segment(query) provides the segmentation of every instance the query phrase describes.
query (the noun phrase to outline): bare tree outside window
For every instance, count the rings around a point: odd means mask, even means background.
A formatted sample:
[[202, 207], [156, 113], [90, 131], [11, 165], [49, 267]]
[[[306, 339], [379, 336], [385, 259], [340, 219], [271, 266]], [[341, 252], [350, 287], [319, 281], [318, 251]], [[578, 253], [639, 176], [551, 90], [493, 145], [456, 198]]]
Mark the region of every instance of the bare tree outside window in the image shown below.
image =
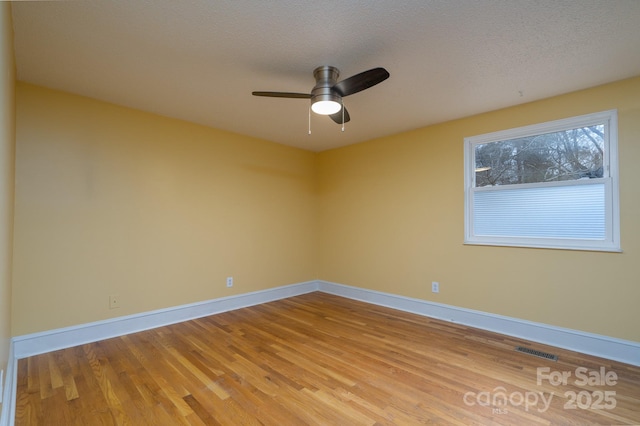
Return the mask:
[[475, 187], [588, 179], [603, 178], [604, 136], [604, 125], [594, 125], [538, 135], [476, 145], [475, 150]]

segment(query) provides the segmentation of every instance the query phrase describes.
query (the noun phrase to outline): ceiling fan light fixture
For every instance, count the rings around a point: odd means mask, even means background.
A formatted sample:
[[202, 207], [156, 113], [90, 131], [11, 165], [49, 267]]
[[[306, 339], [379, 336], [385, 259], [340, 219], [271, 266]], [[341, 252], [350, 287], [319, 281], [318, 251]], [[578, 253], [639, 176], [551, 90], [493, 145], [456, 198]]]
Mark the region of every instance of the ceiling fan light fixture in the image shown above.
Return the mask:
[[318, 101], [312, 104], [312, 109], [316, 114], [323, 115], [331, 115], [340, 111], [341, 107], [340, 103], [334, 101], [328, 100], [330, 101]]
[[338, 97], [332, 94], [322, 94], [313, 97], [312, 100], [311, 108], [314, 113], [321, 115], [331, 115], [336, 113], [340, 111], [342, 107]]

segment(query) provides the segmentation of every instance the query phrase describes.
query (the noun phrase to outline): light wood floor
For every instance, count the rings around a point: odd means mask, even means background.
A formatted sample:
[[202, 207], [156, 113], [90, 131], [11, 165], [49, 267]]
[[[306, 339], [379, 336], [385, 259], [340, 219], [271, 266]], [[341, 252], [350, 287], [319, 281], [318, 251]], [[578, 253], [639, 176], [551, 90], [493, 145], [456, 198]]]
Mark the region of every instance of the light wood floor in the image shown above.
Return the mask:
[[[640, 368], [530, 343], [513, 338], [316, 292], [305, 295], [19, 360], [16, 425], [259, 425], [321, 424], [325, 425], [488, 424], [640, 424]], [[598, 375], [602, 368], [617, 375], [616, 385], [580, 385], [582, 376]], [[513, 351], [517, 344], [559, 354], [558, 363]], [[537, 368], [546, 368], [552, 379], [570, 372], [566, 385], [538, 380]], [[551, 401], [548, 408], [542, 400]]]

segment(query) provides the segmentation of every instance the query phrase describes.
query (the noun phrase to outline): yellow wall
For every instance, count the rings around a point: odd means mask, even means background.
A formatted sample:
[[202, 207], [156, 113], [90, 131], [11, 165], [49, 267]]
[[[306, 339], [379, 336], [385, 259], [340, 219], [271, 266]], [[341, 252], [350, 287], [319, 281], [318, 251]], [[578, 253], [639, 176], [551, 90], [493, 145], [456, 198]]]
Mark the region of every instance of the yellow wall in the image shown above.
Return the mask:
[[[417, 298], [640, 342], [640, 150], [640, 81], [640, 77], [541, 101], [458, 120], [319, 154], [320, 236], [320, 277], [329, 281]], [[619, 148], [622, 253], [589, 252], [463, 245], [464, 224], [463, 137], [615, 108], [619, 111]], [[433, 294], [430, 289], [432, 280], [440, 282], [440, 294]]]
[[[591, 89], [446, 123], [317, 154], [303, 151], [21, 83], [17, 87], [17, 138], [13, 334], [18, 335], [315, 279], [320, 279], [636, 341], [640, 341], [640, 220], [640, 189], [637, 172], [640, 155], [640, 81], [640, 77]], [[621, 229], [623, 253], [590, 252], [463, 245], [463, 137], [615, 108], [619, 110]], [[108, 310], [108, 295], [119, 294], [123, 308]], [[236, 278], [236, 287], [227, 290], [223, 281], [228, 274]], [[441, 282], [441, 293], [430, 293], [430, 281]]]
[[[14, 336], [305, 281], [317, 276], [317, 209], [315, 157], [313, 153], [121, 107], [31, 85], [17, 83], [17, 129], [13, 328]], [[110, 294], [119, 294], [122, 308], [110, 310], [107, 302]], [[225, 277], [234, 276], [234, 288], [226, 288]]]
[[15, 121], [14, 90], [15, 70], [13, 50], [13, 36], [10, 2], [2, 2], [0, 6], [0, 138], [0, 369], [6, 372], [11, 334], [11, 282], [12, 260], [13, 210], [14, 192], [14, 163], [15, 141]]

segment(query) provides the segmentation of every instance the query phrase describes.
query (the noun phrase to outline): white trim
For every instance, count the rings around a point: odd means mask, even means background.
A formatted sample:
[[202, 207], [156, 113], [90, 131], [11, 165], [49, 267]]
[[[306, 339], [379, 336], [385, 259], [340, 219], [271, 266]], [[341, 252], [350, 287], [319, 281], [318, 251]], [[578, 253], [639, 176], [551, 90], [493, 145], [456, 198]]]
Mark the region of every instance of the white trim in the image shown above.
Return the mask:
[[14, 356], [18, 359], [93, 342], [168, 325], [193, 319], [264, 303], [316, 291], [318, 285], [316, 281], [311, 281], [279, 287], [173, 307], [74, 326], [14, 337]]
[[[565, 130], [572, 127], [578, 128], [600, 123], [611, 119], [611, 117], [617, 117], [617, 108], [578, 116], [569, 117], [541, 123], [536, 123], [516, 128], [507, 129], [464, 138], [467, 139], [472, 139], [474, 144], [481, 144], [503, 140], [507, 140], [538, 135], [542, 133], [553, 133]], [[617, 125], [617, 121], [611, 123]]]
[[559, 327], [515, 318], [412, 298], [324, 281], [319, 281], [319, 291], [378, 305], [392, 308], [450, 322], [456, 323], [557, 347], [633, 365], [640, 366], [640, 343], [576, 330]]
[[14, 354], [14, 346], [13, 342], [10, 342], [7, 366], [2, 399], [2, 409], [0, 413], [0, 426], [14, 426], [16, 400], [17, 374], [17, 359]]

